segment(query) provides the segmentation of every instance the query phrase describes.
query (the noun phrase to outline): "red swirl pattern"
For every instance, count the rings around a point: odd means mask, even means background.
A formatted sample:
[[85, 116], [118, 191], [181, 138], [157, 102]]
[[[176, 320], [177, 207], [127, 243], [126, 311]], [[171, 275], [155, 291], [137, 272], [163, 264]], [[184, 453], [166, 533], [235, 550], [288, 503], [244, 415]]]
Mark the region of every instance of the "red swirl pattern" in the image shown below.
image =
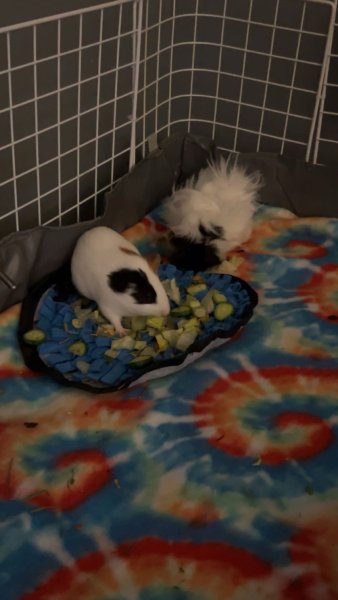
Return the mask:
[[197, 426], [213, 430], [208, 440], [215, 447], [234, 456], [259, 456], [264, 464], [278, 465], [290, 459], [305, 460], [328, 448], [335, 438], [328, 423], [319, 416], [298, 411], [284, 411], [271, 419], [271, 431], [246, 427], [241, 421], [240, 410], [249, 403], [262, 403], [272, 394], [282, 397], [289, 393], [298, 395], [311, 393], [315, 395], [325, 394], [335, 400], [338, 386], [338, 371], [331, 369], [306, 369], [287, 367], [278, 367], [258, 370], [255, 374], [245, 371], [231, 373], [228, 379], [219, 379], [195, 399], [193, 411], [197, 418]]
[[338, 265], [329, 264], [322, 267], [321, 271], [312, 276], [308, 282], [298, 288], [298, 293], [311, 308], [316, 315], [323, 319], [327, 319], [334, 323], [338, 323]]
[[[108, 553], [96, 552], [83, 557], [74, 563], [73, 567], [62, 567], [34, 590], [24, 595], [22, 600], [56, 600], [62, 596], [62, 600], [96, 600], [101, 597], [104, 589], [109, 590], [109, 595], [123, 593], [123, 583], [118, 575], [122, 560], [127, 574], [125, 585], [139, 591], [153, 585], [159, 586], [164, 585], [164, 599], [166, 589], [177, 588], [184, 592], [199, 592], [200, 597], [211, 597], [215, 600], [223, 600], [233, 594], [239, 584], [248, 592], [255, 593], [257, 598], [269, 598], [265, 594], [268, 590], [270, 577], [273, 571], [271, 565], [245, 550], [223, 543], [208, 543], [194, 544], [190, 542], [167, 541], [151, 537], [120, 545]], [[282, 600], [283, 596], [277, 595], [274, 600]]]

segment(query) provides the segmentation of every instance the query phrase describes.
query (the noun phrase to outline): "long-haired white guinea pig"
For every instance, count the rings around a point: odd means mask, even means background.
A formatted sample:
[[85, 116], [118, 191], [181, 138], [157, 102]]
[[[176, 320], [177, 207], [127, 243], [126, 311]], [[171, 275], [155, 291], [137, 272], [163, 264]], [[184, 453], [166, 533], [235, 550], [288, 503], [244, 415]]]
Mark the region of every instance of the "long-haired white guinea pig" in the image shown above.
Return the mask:
[[167, 295], [159, 279], [147, 262], [140, 254], [136, 247], [119, 234], [108, 227], [98, 226], [87, 231], [78, 240], [71, 259], [71, 271], [73, 284], [82, 295], [96, 302], [101, 312], [115, 327], [118, 333], [122, 335], [125, 331], [121, 322], [122, 317], [137, 316], [164, 316], [169, 313], [170, 307]]
[[252, 220], [257, 206], [256, 202], [259, 190], [262, 184], [260, 173], [256, 172], [249, 174], [241, 167], [236, 164], [232, 166], [222, 158], [217, 163], [211, 163], [195, 177], [189, 179], [182, 188], [175, 190], [164, 206], [164, 219], [173, 235], [171, 241], [173, 249], [171, 260], [178, 268], [197, 271], [213, 267], [223, 261], [226, 253], [248, 240], [252, 231]]

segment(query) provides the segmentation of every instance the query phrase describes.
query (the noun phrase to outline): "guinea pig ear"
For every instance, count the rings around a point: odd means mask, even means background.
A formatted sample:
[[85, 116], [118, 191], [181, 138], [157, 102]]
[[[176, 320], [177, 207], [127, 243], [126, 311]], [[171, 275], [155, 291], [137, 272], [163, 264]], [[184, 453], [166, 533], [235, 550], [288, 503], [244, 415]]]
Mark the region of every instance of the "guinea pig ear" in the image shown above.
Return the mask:
[[151, 269], [156, 273], [158, 270], [160, 266], [161, 262], [161, 258], [160, 254], [156, 253], [148, 254], [144, 256], [144, 257]]

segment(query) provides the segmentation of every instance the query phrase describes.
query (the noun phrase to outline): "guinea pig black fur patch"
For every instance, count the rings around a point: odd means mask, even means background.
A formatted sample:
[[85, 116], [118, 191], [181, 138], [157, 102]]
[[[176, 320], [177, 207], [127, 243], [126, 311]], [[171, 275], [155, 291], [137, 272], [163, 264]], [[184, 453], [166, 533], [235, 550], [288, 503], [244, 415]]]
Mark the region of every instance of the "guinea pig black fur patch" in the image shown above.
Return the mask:
[[156, 302], [157, 296], [156, 292], [149, 282], [147, 276], [141, 269], [135, 270], [125, 268], [120, 270], [111, 272], [108, 276], [109, 285], [114, 292], [121, 293], [129, 293], [135, 300], [139, 304], [152, 304]]
[[203, 238], [210, 241], [222, 238], [224, 237], [224, 232], [223, 227], [212, 224], [211, 223], [210, 228], [206, 228], [203, 224], [199, 224], [199, 231]]
[[171, 263], [181, 270], [191, 270], [195, 272], [206, 270], [218, 265], [221, 262], [214, 247], [211, 245], [204, 242], [193, 242], [182, 237], [175, 236], [171, 238], [171, 243], [173, 247], [173, 252], [169, 259]]

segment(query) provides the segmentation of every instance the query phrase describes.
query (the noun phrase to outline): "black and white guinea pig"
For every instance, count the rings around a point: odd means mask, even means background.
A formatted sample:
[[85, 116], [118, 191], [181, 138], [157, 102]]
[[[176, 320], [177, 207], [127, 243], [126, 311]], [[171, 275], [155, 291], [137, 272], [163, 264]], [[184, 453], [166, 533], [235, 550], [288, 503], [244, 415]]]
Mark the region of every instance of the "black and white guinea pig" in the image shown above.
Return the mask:
[[72, 282], [80, 294], [96, 302], [101, 312], [114, 326], [119, 334], [126, 333], [121, 322], [122, 317], [139, 316], [164, 316], [169, 313], [170, 307], [167, 295], [158, 277], [133, 244], [108, 227], [98, 226], [87, 231], [78, 240], [71, 259], [71, 268]]
[[180, 269], [197, 271], [207, 269], [217, 265], [225, 259], [226, 253], [239, 246], [249, 239], [252, 231], [252, 221], [257, 205], [258, 192], [262, 185], [261, 175], [257, 172], [249, 174], [241, 167], [236, 164], [232, 166], [222, 158], [216, 163], [211, 163], [195, 177], [189, 179], [183, 187], [174, 191], [172, 195], [164, 204], [164, 219], [172, 234], [171, 243], [173, 249], [170, 261]]

